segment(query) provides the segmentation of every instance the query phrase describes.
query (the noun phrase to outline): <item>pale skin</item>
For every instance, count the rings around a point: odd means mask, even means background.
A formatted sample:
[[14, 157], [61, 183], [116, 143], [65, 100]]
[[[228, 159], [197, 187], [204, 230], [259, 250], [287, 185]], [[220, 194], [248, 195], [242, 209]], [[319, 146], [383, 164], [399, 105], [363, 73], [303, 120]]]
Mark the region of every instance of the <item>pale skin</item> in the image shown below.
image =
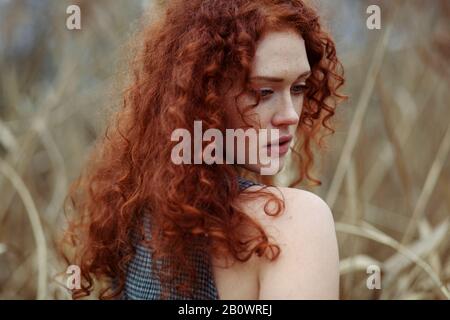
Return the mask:
[[[276, 217], [270, 217], [264, 211], [264, 199], [242, 201], [238, 203], [242, 210], [263, 226], [264, 230], [281, 249], [281, 255], [274, 261], [255, 256], [245, 263], [236, 262], [231, 267], [223, 268], [223, 261], [216, 260], [213, 265], [216, 284], [220, 299], [339, 299], [339, 257], [333, 217], [330, 208], [321, 198], [308, 191], [291, 188], [268, 188], [279, 196], [282, 192], [285, 199], [285, 212]], [[311, 69], [307, 58], [304, 41], [296, 31], [288, 30], [267, 32], [258, 43], [251, 74], [253, 88], [260, 91], [265, 97], [252, 112], [263, 128], [280, 130], [280, 134], [295, 134], [300, 118], [303, 102], [302, 88]], [[229, 107], [227, 127], [233, 128], [242, 127], [241, 115]], [[259, 172], [258, 164], [242, 165], [248, 170]], [[281, 155], [280, 160], [280, 171], [283, 167], [286, 155]], [[248, 189], [249, 193], [261, 187], [255, 186]], [[261, 76], [277, 79], [256, 78]]]

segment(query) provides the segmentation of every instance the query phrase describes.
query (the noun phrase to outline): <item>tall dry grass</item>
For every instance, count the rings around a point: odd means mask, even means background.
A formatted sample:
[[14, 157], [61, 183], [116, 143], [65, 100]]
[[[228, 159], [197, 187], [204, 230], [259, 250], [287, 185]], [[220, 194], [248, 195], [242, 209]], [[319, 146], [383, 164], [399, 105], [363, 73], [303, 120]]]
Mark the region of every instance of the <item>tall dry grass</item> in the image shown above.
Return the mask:
[[[335, 215], [341, 260], [341, 298], [349, 299], [448, 299], [450, 278], [449, 216], [450, 208], [450, 108], [449, 104], [450, 56], [449, 26], [450, 4], [447, 0], [425, 1], [374, 1], [382, 7], [382, 29], [370, 31], [365, 26], [365, 9], [372, 1], [317, 1], [335, 36], [346, 72], [347, 81], [345, 91], [351, 99], [338, 109], [335, 123], [337, 132], [327, 140], [328, 146], [316, 168], [316, 174], [324, 183], [319, 187], [298, 186], [311, 190], [325, 199]], [[0, 3], [0, 299], [67, 298], [62, 272], [55, 249], [55, 239], [63, 227], [62, 202], [70, 181], [77, 176], [92, 143], [102, 130], [107, 113], [120, 102], [120, 80], [123, 76], [129, 40], [146, 1], [34, 1], [19, 0]], [[75, 2], [81, 5], [83, 16], [81, 31], [68, 31], [65, 27], [65, 8]], [[379, 265], [382, 272], [382, 289], [370, 291], [366, 285], [368, 265]], [[280, 183], [286, 183], [289, 171], [280, 175]]]

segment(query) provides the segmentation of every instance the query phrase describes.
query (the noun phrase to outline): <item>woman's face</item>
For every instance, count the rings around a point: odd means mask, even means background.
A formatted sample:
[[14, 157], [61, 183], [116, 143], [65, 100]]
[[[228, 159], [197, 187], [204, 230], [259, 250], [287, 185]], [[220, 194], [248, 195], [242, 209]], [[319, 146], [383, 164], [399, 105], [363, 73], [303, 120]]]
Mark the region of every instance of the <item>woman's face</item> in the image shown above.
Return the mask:
[[[258, 105], [254, 107], [248, 106], [255, 104], [257, 100], [250, 92], [246, 93], [237, 100], [237, 106], [234, 100], [234, 94], [228, 95], [226, 104], [227, 128], [233, 129], [245, 127], [247, 122], [257, 129], [266, 129], [268, 133], [267, 139], [260, 148], [265, 149], [271, 161], [276, 156], [278, 165], [276, 173], [283, 168], [286, 154], [293, 143], [294, 136], [301, 116], [306, 80], [311, 71], [306, 52], [304, 41], [300, 34], [293, 30], [288, 30], [267, 32], [258, 42], [254, 59], [252, 65], [249, 84], [252, 89], [260, 94], [260, 100]], [[247, 142], [244, 146], [238, 145], [237, 148], [245, 148], [246, 163], [240, 165], [251, 171], [260, 173], [263, 166], [259, 161], [255, 164], [248, 161], [250, 155], [255, 149], [250, 149]], [[274, 129], [279, 129], [279, 138], [273, 135]], [[244, 112], [245, 122], [241, 113]]]

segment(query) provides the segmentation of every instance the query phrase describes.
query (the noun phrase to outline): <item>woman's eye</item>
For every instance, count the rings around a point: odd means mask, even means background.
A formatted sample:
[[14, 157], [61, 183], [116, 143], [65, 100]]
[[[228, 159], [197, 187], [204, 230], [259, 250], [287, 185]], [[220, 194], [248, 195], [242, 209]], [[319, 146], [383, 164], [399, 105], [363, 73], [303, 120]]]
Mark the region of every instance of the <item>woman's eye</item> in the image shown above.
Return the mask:
[[292, 87], [292, 92], [295, 94], [302, 94], [305, 90], [308, 87], [304, 84], [299, 84], [301, 85], [296, 85]]
[[261, 89], [260, 91], [259, 89], [260, 96], [263, 97], [263, 98], [268, 96], [273, 93], [273, 90], [269, 89]]

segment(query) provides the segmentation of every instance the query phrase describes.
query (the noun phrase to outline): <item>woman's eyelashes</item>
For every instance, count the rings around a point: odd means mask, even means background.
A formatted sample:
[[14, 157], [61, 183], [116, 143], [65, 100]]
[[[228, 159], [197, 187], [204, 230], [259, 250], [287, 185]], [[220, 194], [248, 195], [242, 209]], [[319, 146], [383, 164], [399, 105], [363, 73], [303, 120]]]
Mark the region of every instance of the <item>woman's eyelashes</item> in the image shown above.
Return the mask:
[[260, 93], [261, 98], [266, 98], [274, 93], [275, 92], [271, 89], [264, 88], [259, 90], [259, 95]]
[[294, 85], [291, 89], [292, 93], [298, 95], [303, 94], [306, 89], [307, 89], [307, 85], [305, 84], [297, 84], [299, 85]]

